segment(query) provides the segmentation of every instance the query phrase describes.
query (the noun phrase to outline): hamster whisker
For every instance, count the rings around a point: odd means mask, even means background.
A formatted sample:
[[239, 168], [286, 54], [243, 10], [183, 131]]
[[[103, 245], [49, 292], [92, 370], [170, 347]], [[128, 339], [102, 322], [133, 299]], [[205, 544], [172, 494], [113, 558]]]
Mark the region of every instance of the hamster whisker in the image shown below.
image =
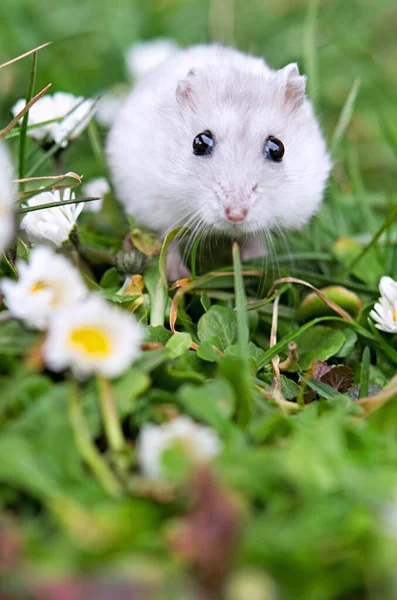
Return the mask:
[[[171, 226], [167, 228], [165, 232], [159, 237], [159, 241], [163, 240], [172, 230], [179, 226], [186, 227], [192, 215], [196, 212], [196, 208], [190, 209], [190, 206], [183, 214], [180, 218], [175, 221]], [[182, 224], [181, 221], [186, 221]]]
[[209, 224], [204, 231], [202, 240], [201, 243], [203, 247], [207, 242], [208, 239], [208, 245], [211, 261], [213, 261], [213, 256], [212, 247], [213, 237], [211, 234], [212, 229], [214, 228], [214, 224]]
[[251, 232], [247, 235], [248, 241], [253, 239], [255, 243], [258, 242], [258, 245], [262, 247], [264, 251], [260, 257], [261, 261], [261, 275], [258, 282], [257, 289], [258, 294], [261, 295], [260, 289], [262, 289], [268, 270], [268, 265], [269, 247], [266, 243], [264, 237], [267, 234], [260, 227]]
[[295, 265], [294, 260], [291, 253], [290, 244], [288, 239], [285, 233], [277, 221], [276, 223], [275, 221], [274, 226], [277, 234], [280, 238], [285, 248], [287, 256], [288, 256], [289, 267], [291, 270], [289, 275], [293, 275], [295, 271]]
[[280, 279], [281, 275], [280, 267], [273, 239], [272, 238], [271, 233], [269, 229], [265, 229], [264, 232], [266, 237], [268, 250], [269, 250], [272, 261], [274, 258], [274, 262], [272, 266], [273, 271], [275, 270], [273, 266], [276, 266], [276, 272], [278, 275], [278, 279], [279, 277]]
[[202, 218], [198, 215], [196, 220], [192, 223], [189, 239], [184, 250], [183, 257], [185, 264], [190, 255], [194, 245], [198, 237], [202, 231], [205, 231], [205, 225], [203, 229], [204, 222]]

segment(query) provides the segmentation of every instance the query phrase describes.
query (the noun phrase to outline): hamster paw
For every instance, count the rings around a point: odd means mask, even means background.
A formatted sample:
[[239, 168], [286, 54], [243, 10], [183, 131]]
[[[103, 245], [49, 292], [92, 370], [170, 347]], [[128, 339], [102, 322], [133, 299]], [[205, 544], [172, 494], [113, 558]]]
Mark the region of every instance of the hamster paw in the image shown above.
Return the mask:
[[177, 243], [172, 243], [168, 250], [166, 272], [168, 281], [175, 281], [184, 278], [191, 278], [191, 273], [184, 263]]

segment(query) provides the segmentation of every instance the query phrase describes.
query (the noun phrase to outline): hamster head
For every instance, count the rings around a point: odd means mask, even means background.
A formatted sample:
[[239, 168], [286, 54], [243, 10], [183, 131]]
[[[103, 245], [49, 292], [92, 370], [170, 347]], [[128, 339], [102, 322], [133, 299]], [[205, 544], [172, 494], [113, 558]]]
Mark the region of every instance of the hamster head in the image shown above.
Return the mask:
[[301, 76], [296, 65], [292, 64], [278, 71], [263, 68], [263, 73], [216, 69], [201, 71], [192, 69], [185, 80], [179, 82], [176, 92], [178, 111], [178, 122], [172, 124], [178, 131], [169, 144], [175, 144], [175, 156], [168, 172], [176, 168], [180, 195], [188, 205], [191, 223], [237, 237], [253, 232], [282, 228], [300, 228], [316, 210], [321, 202], [331, 164], [321, 132], [311, 106], [305, 96], [305, 77]]

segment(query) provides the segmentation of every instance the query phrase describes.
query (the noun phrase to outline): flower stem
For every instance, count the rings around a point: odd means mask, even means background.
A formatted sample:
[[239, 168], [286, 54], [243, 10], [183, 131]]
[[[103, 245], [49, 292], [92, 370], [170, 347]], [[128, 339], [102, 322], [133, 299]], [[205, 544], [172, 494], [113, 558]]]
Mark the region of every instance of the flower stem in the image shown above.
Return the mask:
[[113, 266], [115, 263], [115, 257], [110, 253], [105, 252], [95, 248], [80, 243], [79, 250], [80, 254], [88, 259], [91, 259], [103, 262]]
[[109, 446], [112, 451], [118, 453], [122, 451], [125, 446], [125, 442], [112, 392], [109, 380], [104, 377], [97, 376], [97, 380], [101, 406], [102, 416], [106, 435]]
[[84, 414], [77, 382], [73, 379], [71, 392], [69, 395], [69, 415], [74, 434], [77, 447], [82, 457], [87, 464], [96, 476], [101, 485], [113, 496], [119, 496], [122, 490], [119, 483], [100, 454], [93, 442], [90, 433]]

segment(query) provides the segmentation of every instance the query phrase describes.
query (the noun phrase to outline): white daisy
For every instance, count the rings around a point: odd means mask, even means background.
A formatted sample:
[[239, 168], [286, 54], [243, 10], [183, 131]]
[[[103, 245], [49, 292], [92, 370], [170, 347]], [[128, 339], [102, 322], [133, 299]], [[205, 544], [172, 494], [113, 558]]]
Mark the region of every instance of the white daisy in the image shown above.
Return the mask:
[[13, 209], [14, 187], [11, 182], [13, 178], [13, 169], [10, 157], [6, 147], [3, 143], [0, 143], [0, 252], [4, 250], [4, 249], [11, 240], [14, 232], [14, 211]]
[[212, 429], [198, 424], [187, 417], [179, 417], [160, 426], [149, 424], [143, 426], [137, 442], [138, 459], [143, 472], [151, 479], [160, 479], [164, 477], [164, 471], [162, 460], [164, 451], [174, 447], [181, 448], [193, 462], [201, 462], [209, 460], [219, 453], [221, 444], [217, 434]]
[[142, 42], [132, 45], [127, 51], [125, 55], [125, 59], [130, 75], [135, 79], [141, 78], [150, 71], [158, 66], [166, 60], [179, 49], [171, 40], [159, 38], [155, 40]]
[[370, 313], [370, 315], [376, 322], [375, 326], [379, 329], [389, 333], [397, 333], [397, 282], [390, 277], [385, 276], [381, 278], [379, 285], [381, 296]]
[[20, 319], [27, 325], [36, 329], [43, 330], [47, 327], [50, 316], [59, 308], [64, 308], [68, 309], [77, 302], [83, 301], [87, 297], [88, 291], [79, 273], [65, 257], [56, 254], [50, 249], [46, 247], [38, 247], [31, 250], [29, 264], [22, 261], [17, 261], [18, 281], [13, 281], [9, 279], [2, 279], [0, 283], [1, 290], [4, 295], [8, 307], [13, 316]]
[[43, 351], [46, 364], [52, 371], [61, 371], [69, 367], [77, 377], [83, 378], [92, 374], [97, 374], [112, 378], [121, 375], [131, 364], [138, 355], [143, 337], [143, 333], [137, 321], [131, 314], [116, 308], [109, 304], [100, 295], [92, 294], [87, 301], [68, 309], [58, 311], [51, 320], [48, 335]]
[[[92, 111], [94, 100], [81, 97], [77, 97], [71, 94], [63, 92], [58, 92], [52, 95], [45, 95], [36, 102], [29, 111], [28, 124], [29, 126], [61, 118], [61, 120], [28, 130], [28, 135], [39, 141], [60, 143], [61, 147], [66, 147], [71, 139], [73, 140], [81, 134], [87, 126], [92, 116]], [[23, 109], [26, 103], [24, 99], [19, 99], [13, 107], [12, 111], [15, 116]]]
[[122, 89], [114, 88], [113, 89], [104, 93], [103, 94], [98, 102], [96, 112], [96, 120], [103, 128], [110, 128], [114, 122], [127, 96], [127, 92]]
[[[71, 233], [76, 226], [77, 219], [83, 208], [83, 203], [77, 204], [67, 204], [63, 206], [49, 208], [45, 208], [27, 213], [23, 218], [21, 222], [20, 227], [26, 234], [28, 241], [34, 244], [45, 244], [55, 248], [60, 247], [69, 240]], [[35, 196], [27, 201], [28, 206], [33, 207], [53, 203], [74, 199], [76, 195], [69, 189], [65, 189], [62, 195], [59, 190], [52, 192], [44, 192]]]
[[84, 205], [86, 210], [97, 212], [101, 211], [103, 198], [106, 194], [110, 192], [110, 187], [109, 183], [106, 178], [102, 177], [98, 177], [89, 181], [84, 187], [84, 195], [91, 197], [100, 197], [101, 199], [96, 201], [88, 202]]

